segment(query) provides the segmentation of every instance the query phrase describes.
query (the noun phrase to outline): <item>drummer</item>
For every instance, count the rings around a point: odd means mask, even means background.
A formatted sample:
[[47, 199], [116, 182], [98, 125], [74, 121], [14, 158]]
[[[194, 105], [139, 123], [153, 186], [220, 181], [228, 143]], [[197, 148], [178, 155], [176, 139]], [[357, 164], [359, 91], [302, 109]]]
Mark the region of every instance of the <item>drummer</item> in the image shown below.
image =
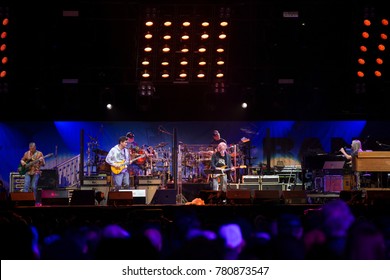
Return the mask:
[[217, 146], [222, 142], [226, 143], [227, 145], [227, 141], [223, 138], [221, 138], [220, 132], [218, 130], [214, 130], [213, 133], [213, 137], [210, 143], [210, 147], [212, 147], [213, 151], [216, 152], [217, 150]]
[[135, 176], [135, 181], [137, 176], [145, 175], [147, 167], [146, 164], [148, 160], [148, 157], [152, 156], [154, 152], [155, 151], [150, 151], [150, 149], [142, 149], [135, 140], [135, 136], [133, 132], [128, 132], [126, 135], [127, 139], [128, 137], [128, 142], [127, 147], [129, 150], [131, 156], [131, 160], [139, 157], [141, 158], [137, 160], [130, 164], [129, 168], [130, 176]]
[[[135, 140], [135, 136], [133, 132], [128, 132], [126, 135], [127, 139], [128, 137], [128, 142], [127, 147], [129, 150], [131, 157], [131, 159], [133, 159], [140, 156], [140, 155], [144, 153], [140, 146], [139, 146]], [[145, 170], [144, 171], [144, 166], [139, 164], [140, 163], [136, 161], [131, 164], [128, 166], [130, 176], [134, 176], [136, 177], [144, 174]]]

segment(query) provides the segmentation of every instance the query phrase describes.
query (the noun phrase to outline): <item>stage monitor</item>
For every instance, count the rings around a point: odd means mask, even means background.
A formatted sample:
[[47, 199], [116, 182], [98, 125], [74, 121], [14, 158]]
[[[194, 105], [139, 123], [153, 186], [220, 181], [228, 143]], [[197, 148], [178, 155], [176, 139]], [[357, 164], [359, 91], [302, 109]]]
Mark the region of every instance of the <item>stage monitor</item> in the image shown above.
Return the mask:
[[68, 190], [42, 190], [41, 195], [41, 201], [42, 205], [69, 205], [69, 195]]
[[173, 189], [168, 189], [164, 190], [156, 190], [156, 191], [153, 198], [151, 202], [151, 204], [176, 204], [176, 200], [177, 190]]
[[70, 204], [71, 205], [95, 205], [95, 190], [73, 190], [71, 197]]
[[108, 196], [107, 203], [108, 206], [129, 206], [133, 204], [133, 192], [130, 190], [123, 190], [119, 191], [112, 191], [108, 192]]

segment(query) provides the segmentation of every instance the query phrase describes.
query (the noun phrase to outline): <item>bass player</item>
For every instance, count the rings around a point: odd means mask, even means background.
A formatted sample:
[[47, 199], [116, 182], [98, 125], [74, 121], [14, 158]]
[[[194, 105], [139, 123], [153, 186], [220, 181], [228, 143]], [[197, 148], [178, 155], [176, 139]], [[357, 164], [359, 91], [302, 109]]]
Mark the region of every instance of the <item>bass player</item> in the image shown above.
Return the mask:
[[33, 192], [35, 200], [37, 199], [37, 186], [39, 178], [41, 174], [40, 168], [45, 165], [45, 160], [42, 152], [38, 150], [34, 142], [29, 142], [29, 150], [25, 152], [23, 156], [20, 161], [20, 167], [19, 173], [24, 173], [25, 178], [23, 191], [28, 193], [30, 186]]

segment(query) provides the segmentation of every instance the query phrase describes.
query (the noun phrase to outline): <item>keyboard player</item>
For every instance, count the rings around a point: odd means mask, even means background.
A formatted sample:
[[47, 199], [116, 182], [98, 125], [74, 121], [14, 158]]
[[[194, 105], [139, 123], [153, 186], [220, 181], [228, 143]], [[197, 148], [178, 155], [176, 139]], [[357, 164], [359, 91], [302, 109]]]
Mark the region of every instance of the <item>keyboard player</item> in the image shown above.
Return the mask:
[[[354, 139], [351, 144], [351, 146], [350, 155], [343, 147], [339, 150], [343, 154], [347, 161], [350, 166], [352, 167], [352, 163], [353, 163], [352, 159], [358, 155], [358, 152], [362, 152], [363, 151], [361, 141], [356, 139]], [[358, 171], [354, 171], [355, 187], [355, 189], [359, 190], [360, 188], [361, 183], [360, 178], [360, 172]]]

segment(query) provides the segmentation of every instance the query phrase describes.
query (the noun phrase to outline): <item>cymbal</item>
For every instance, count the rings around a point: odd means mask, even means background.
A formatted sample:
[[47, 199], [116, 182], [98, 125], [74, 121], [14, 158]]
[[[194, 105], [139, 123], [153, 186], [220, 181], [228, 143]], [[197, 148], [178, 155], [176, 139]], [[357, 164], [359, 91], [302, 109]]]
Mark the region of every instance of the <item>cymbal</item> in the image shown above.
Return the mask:
[[169, 143], [165, 142], [162, 142], [158, 144], [153, 148], [160, 148], [165, 146]]

